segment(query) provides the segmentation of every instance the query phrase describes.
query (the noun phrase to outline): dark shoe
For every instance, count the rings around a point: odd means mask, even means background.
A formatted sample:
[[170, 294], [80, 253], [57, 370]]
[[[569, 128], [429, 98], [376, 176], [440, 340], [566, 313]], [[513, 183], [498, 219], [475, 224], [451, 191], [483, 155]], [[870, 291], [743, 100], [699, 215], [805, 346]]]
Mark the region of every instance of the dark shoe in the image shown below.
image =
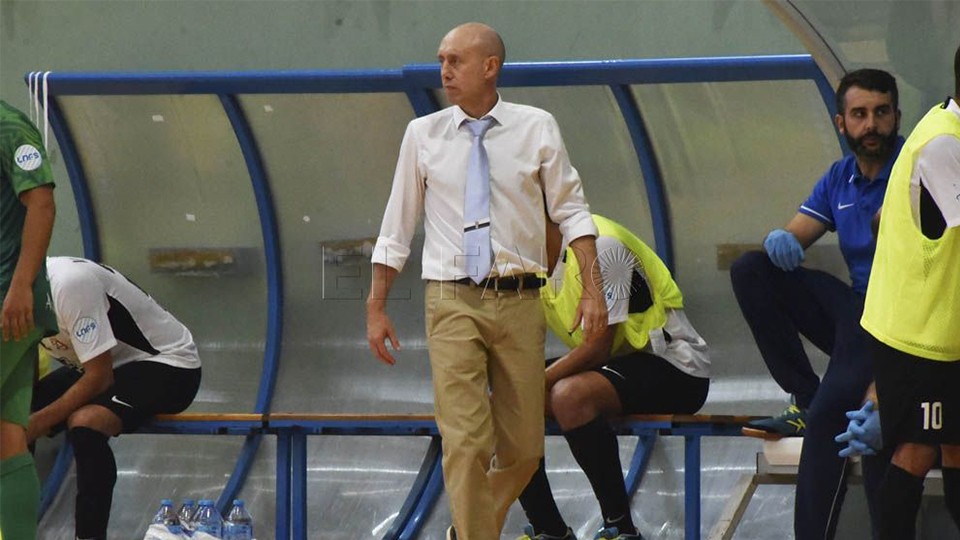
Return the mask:
[[568, 527], [566, 534], [564, 536], [560, 537], [552, 535], [542, 534], [536, 534], [532, 525], [528, 524], [524, 529], [524, 535], [518, 538], [517, 540], [577, 540], [572, 530]]
[[778, 440], [784, 437], [800, 437], [804, 436], [806, 426], [805, 421], [806, 410], [791, 404], [778, 416], [752, 421], [742, 428], [743, 435], [760, 438], [766, 440]]
[[639, 533], [635, 534], [621, 534], [616, 526], [602, 529], [594, 536], [594, 540], [643, 540], [643, 537]]

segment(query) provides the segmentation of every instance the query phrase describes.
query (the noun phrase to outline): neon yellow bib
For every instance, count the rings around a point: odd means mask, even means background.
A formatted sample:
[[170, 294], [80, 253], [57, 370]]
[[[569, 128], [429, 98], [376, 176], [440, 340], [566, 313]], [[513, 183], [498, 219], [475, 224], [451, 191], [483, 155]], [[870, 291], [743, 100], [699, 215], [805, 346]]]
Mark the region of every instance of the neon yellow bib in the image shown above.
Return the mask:
[[935, 137], [947, 135], [960, 139], [960, 119], [952, 112], [938, 106], [927, 113], [907, 140], [891, 173], [882, 210], [878, 243], [868, 286], [862, 326], [880, 341], [896, 349], [912, 355], [933, 360], [947, 361], [960, 359], [960, 227], [947, 228], [941, 238], [934, 240], [926, 238], [915, 220], [911, 203], [910, 184], [920, 151]]
[[[616, 353], [626, 343], [635, 350], [643, 349], [649, 341], [649, 334], [651, 330], [663, 327], [666, 321], [666, 309], [683, 309], [683, 297], [669, 271], [656, 254], [638, 238], [622, 226], [602, 216], [592, 215], [601, 236], [612, 237], [624, 244], [638, 258], [639, 268], [650, 288], [653, 304], [646, 310], [639, 313], [630, 313], [627, 320], [617, 326], [611, 351]], [[573, 323], [582, 292], [581, 278], [578, 263], [572, 249], [567, 248], [562, 288], [557, 292], [550, 281], [540, 290], [548, 327], [571, 349], [582, 343], [584, 339], [582, 329], [578, 328], [571, 334], [569, 330]]]

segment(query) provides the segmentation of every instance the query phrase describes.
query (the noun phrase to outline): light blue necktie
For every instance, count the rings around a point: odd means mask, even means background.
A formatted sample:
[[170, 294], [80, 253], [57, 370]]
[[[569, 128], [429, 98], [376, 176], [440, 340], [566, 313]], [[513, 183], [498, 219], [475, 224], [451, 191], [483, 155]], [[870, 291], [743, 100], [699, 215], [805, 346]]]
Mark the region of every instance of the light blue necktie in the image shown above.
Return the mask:
[[492, 267], [492, 249], [490, 235], [490, 215], [489, 204], [490, 200], [489, 167], [488, 157], [483, 145], [483, 136], [492, 124], [493, 118], [488, 117], [480, 120], [469, 120], [465, 123], [473, 136], [473, 141], [467, 167], [464, 203], [464, 222], [463, 245], [465, 257], [465, 269], [468, 276], [477, 284], [487, 277]]

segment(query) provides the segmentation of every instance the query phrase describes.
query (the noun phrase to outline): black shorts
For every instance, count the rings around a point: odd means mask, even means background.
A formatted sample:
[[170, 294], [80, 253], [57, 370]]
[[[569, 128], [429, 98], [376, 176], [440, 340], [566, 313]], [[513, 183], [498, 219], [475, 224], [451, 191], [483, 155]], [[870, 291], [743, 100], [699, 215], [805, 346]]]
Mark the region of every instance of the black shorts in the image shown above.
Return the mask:
[[938, 361], [917, 357], [890, 347], [870, 336], [870, 347], [875, 361], [876, 383], [884, 446], [892, 448], [901, 443], [919, 443], [931, 445], [950, 444], [960, 444], [960, 361]]
[[[690, 375], [680, 370], [664, 359], [655, 355], [638, 351], [613, 358], [606, 364], [594, 370], [609, 380], [614, 387], [620, 400], [623, 414], [693, 414], [701, 408], [706, 399], [709, 388], [709, 379]], [[553, 363], [557, 359], [550, 359], [546, 365]]]
[[[180, 368], [153, 361], [135, 361], [114, 369], [114, 384], [89, 402], [100, 405], [115, 413], [122, 421], [122, 432], [127, 433], [135, 431], [157, 414], [174, 414], [185, 410], [193, 400], [199, 388], [201, 377], [201, 368], [190, 369]], [[35, 389], [31, 409], [36, 411], [52, 403], [61, 396], [81, 378], [82, 372], [64, 367], [54, 371], [39, 381]], [[65, 428], [65, 424], [55, 427], [51, 435]]]

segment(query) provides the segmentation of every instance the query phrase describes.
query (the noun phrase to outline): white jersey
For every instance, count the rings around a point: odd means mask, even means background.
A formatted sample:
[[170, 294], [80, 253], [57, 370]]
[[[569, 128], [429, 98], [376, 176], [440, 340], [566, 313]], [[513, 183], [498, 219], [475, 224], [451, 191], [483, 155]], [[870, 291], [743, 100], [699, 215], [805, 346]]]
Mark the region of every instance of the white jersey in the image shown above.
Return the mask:
[[200, 362], [195, 343], [189, 330], [151, 297], [116, 270], [85, 259], [66, 257], [47, 257], [47, 268], [60, 333], [42, 341], [50, 356], [75, 369], [82, 369], [82, 364], [109, 350], [115, 368], [134, 361], [152, 361], [182, 368], [199, 368]]

